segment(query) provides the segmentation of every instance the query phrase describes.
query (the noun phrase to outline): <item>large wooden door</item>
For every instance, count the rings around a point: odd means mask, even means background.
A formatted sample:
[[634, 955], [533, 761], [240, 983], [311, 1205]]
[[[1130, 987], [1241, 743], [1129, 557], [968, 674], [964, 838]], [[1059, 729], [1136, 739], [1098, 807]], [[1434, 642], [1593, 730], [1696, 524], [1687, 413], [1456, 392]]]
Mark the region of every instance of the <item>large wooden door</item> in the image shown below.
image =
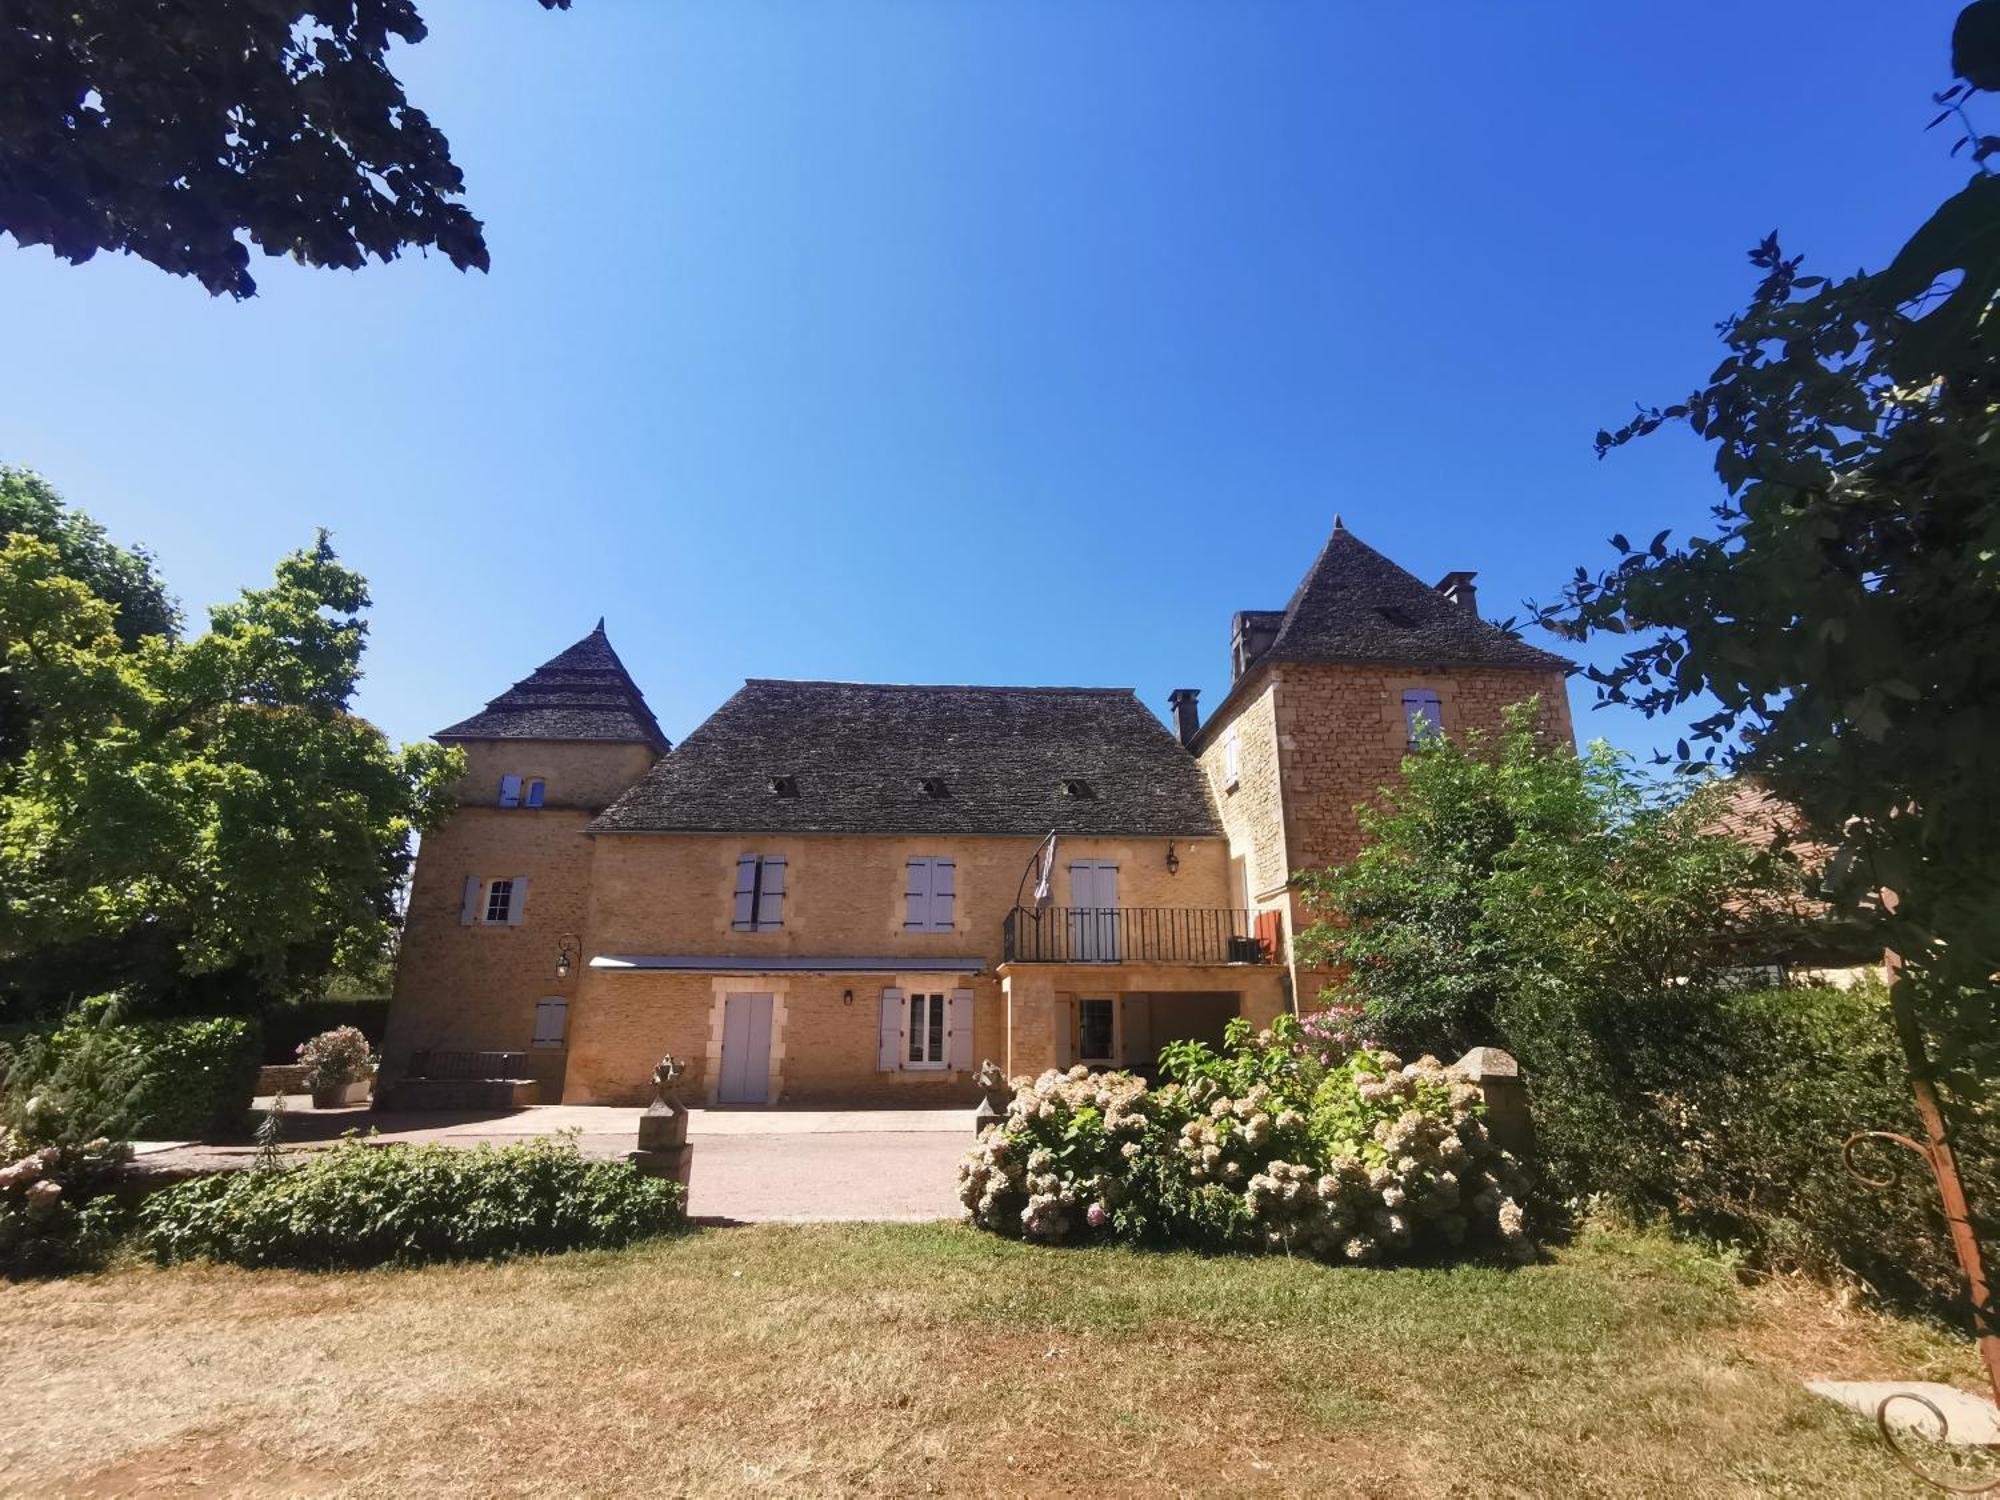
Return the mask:
[[773, 1001], [770, 994], [734, 994], [726, 997], [721, 1067], [717, 1099], [720, 1104], [764, 1104], [768, 1102], [770, 1045]]

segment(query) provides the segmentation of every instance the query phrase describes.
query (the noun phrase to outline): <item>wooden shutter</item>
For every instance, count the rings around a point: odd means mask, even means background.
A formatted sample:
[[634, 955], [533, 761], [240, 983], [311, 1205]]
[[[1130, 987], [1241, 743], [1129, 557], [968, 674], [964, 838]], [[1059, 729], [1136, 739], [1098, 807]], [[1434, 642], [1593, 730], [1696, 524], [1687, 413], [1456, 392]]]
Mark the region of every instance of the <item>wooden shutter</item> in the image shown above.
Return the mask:
[[525, 805], [530, 808], [540, 808], [544, 806], [545, 794], [545, 781], [541, 779], [534, 779], [527, 783], [524, 800]]
[[468, 875], [465, 879], [463, 890], [461, 921], [462, 925], [473, 925], [478, 922], [481, 914], [480, 909], [484, 883], [478, 875]]
[[533, 1041], [536, 1046], [553, 1047], [562, 1045], [564, 1039], [567, 1001], [559, 997], [547, 997], [538, 1001]]
[[499, 805], [503, 807], [514, 807], [519, 804], [521, 777], [517, 774], [507, 774], [500, 778]]
[[929, 917], [930, 931], [952, 931], [955, 925], [955, 861], [948, 859], [936, 859], [933, 863]]
[[783, 856], [765, 856], [761, 862], [761, 875], [757, 905], [757, 930], [779, 930], [782, 926], [786, 862]]
[[522, 924], [529, 884], [529, 878], [523, 874], [512, 877], [511, 898], [506, 922], [510, 927]]
[[878, 1071], [891, 1072], [900, 1069], [903, 1049], [905, 995], [899, 988], [885, 988], [881, 991], [878, 1038]]
[[758, 856], [746, 855], [739, 857], [734, 898], [733, 927], [738, 930], [754, 930], [756, 926], [755, 898]]
[[949, 1000], [946, 1062], [950, 1070], [968, 1072], [973, 1070], [974, 1024], [974, 992], [969, 989], [956, 989], [951, 992]]
[[928, 931], [930, 920], [930, 905], [934, 862], [927, 858], [911, 858], [906, 865], [906, 907], [905, 928], [910, 931]]

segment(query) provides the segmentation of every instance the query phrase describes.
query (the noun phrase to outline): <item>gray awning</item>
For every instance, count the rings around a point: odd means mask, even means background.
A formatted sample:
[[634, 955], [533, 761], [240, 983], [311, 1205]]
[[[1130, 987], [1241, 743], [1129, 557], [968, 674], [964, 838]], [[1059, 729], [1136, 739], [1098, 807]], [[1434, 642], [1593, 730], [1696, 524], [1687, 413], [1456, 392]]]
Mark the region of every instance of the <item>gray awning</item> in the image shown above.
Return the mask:
[[988, 967], [983, 957], [932, 957], [913, 955], [882, 957], [704, 956], [603, 954], [592, 957], [588, 965], [594, 969], [614, 971], [657, 971], [729, 974], [809, 973], [857, 973], [891, 975], [902, 973], [939, 973], [974, 974]]

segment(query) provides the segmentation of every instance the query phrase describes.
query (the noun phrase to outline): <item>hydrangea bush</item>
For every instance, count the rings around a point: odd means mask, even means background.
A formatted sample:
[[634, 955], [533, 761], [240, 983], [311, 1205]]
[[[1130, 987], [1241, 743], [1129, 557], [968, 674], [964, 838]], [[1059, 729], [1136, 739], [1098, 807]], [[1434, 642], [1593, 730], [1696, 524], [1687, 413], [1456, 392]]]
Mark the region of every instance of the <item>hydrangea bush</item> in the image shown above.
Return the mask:
[[996, 1232], [1046, 1242], [1122, 1238], [1311, 1254], [1335, 1261], [1369, 1263], [1487, 1248], [1521, 1260], [1533, 1255], [1522, 1206], [1525, 1184], [1518, 1164], [1486, 1136], [1477, 1087], [1430, 1057], [1407, 1063], [1385, 1051], [1337, 1043], [1287, 1017], [1260, 1034], [1235, 1021], [1220, 1054], [1199, 1043], [1177, 1043], [1162, 1054], [1166, 1085], [1155, 1089], [1128, 1073], [1093, 1074], [1081, 1066], [1020, 1082], [1006, 1122], [988, 1129], [961, 1167], [960, 1196], [973, 1223]]
[[119, 1212], [116, 1203], [100, 1194], [129, 1154], [129, 1147], [101, 1139], [78, 1146], [48, 1146], [28, 1151], [21, 1138], [0, 1127], [0, 1272], [10, 1276], [45, 1275], [88, 1267], [100, 1262], [115, 1237]]
[[310, 1091], [333, 1089], [370, 1078], [375, 1066], [368, 1037], [359, 1029], [350, 1025], [329, 1029], [300, 1044], [295, 1053], [304, 1070], [303, 1084]]

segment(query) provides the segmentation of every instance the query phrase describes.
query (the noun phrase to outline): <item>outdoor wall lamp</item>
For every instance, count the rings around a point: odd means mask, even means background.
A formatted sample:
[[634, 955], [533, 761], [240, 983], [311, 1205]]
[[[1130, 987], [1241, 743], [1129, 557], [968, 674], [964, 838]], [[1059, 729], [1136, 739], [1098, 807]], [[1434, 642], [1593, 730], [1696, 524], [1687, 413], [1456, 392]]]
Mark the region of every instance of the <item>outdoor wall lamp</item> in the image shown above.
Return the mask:
[[573, 933], [564, 933], [559, 940], [559, 950], [555, 965], [556, 976], [560, 981], [568, 979], [580, 954], [580, 939]]
[[1170, 876], [1177, 875], [1181, 863], [1175, 850], [1174, 843], [1170, 840], [1166, 856], [1166, 866]]
[[852, 1006], [854, 997], [852, 989], [844, 989], [842, 997], [842, 1002], [844, 1006]]

